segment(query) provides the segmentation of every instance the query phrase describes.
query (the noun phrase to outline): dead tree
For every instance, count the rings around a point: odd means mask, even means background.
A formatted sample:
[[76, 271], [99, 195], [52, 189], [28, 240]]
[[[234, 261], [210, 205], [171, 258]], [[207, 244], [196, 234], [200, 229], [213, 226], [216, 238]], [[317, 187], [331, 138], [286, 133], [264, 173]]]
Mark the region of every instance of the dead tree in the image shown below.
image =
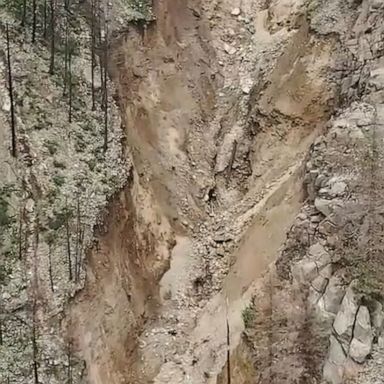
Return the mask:
[[19, 250], [18, 248], [19, 254], [19, 260], [22, 260], [23, 252], [22, 240], [23, 230], [23, 220], [25, 212], [25, 208], [20, 207], [19, 214], [19, 240], [18, 238], [19, 246]]
[[96, 108], [95, 101], [95, 86], [94, 84], [95, 78], [96, 56], [95, 58], [96, 52], [95, 54], [96, 39], [95, 32], [96, 34], [95, 27], [95, 0], [92, 0], [91, 3], [91, 82], [92, 104], [92, 108], [93, 112]]
[[37, 335], [37, 331], [36, 310], [36, 298], [34, 298], [33, 309], [33, 314], [32, 335], [32, 339], [33, 359], [34, 384], [39, 384], [38, 367], [39, 363], [38, 362], [38, 356]]
[[49, 265], [49, 273], [50, 283], [51, 291], [54, 292], [53, 272], [52, 261], [52, 245], [50, 242], [48, 251]]
[[68, 270], [69, 281], [73, 281], [72, 264], [71, 246], [70, 243], [71, 236], [70, 229], [70, 225], [69, 221], [70, 217], [70, 211], [69, 211], [67, 203], [66, 204], [66, 210], [65, 214], [66, 220], [65, 219], [66, 234], [67, 250]]
[[78, 270], [79, 268], [81, 247], [80, 243], [81, 237], [81, 219], [80, 200], [79, 195], [77, 195], [77, 213], [76, 234], [76, 242], [75, 263], [75, 280], [77, 283], [79, 276]]
[[103, 82], [104, 90], [103, 94], [104, 96], [104, 144], [103, 148], [105, 154], [108, 148], [108, 90], [107, 86], [108, 66], [108, 46], [109, 42], [108, 41], [108, 23], [106, 19], [105, 27], [105, 31], [104, 54], [104, 84]]
[[[102, 51], [103, 45], [102, 33], [101, 14], [100, 4], [99, 0], [95, 0], [97, 1], [97, 10], [98, 22], [97, 26], [98, 32], [98, 44], [99, 50]], [[104, 70], [103, 61], [104, 57], [102, 53], [103, 52], [100, 52], [99, 56], [100, 70], [100, 85], [102, 94], [101, 99], [101, 106], [103, 109], [104, 105], [103, 107], [104, 95], [103, 97], [104, 87], [103, 85], [104, 81]]]
[[25, 26], [26, 22], [27, 8], [27, 0], [23, 0], [23, 8], [22, 17], [21, 26]]
[[47, 37], [47, 0], [44, 0], [43, 7], [43, 38], [46, 39]]
[[50, 23], [51, 35], [50, 60], [50, 65], [49, 72], [52, 76], [54, 74], [55, 64], [55, 28], [56, 19], [55, 12], [55, 0], [50, 0]]
[[73, 384], [72, 364], [72, 342], [70, 341], [68, 342], [67, 351], [67, 383], [69, 384]]
[[6, 34], [7, 56], [8, 77], [9, 95], [10, 101], [11, 123], [12, 148], [12, 156], [15, 157], [17, 156], [16, 141], [16, 125], [15, 114], [14, 103], [13, 80], [12, 74], [11, 55], [10, 48], [9, 27], [7, 23], [6, 28]]
[[66, 15], [65, 22], [65, 34], [64, 53], [64, 86], [63, 95], [66, 96], [67, 89], [68, 73], [68, 27], [68, 15]]
[[36, 37], [36, 33], [37, 15], [37, 7], [36, 0], [32, 0], [32, 43], [35, 43]]
[[69, 97], [69, 103], [68, 118], [68, 122], [71, 123], [72, 121], [72, 101], [73, 97], [72, 82], [72, 46], [68, 53], [68, 77]]
[[38, 355], [37, 330], [38, 326], [37, 319], [37, 309], [38, 279], [38, 275], [37, 270], [38, 266], [37, 257], [37, 251], [39, 243], [39, 221], [37, 218], [36, 222], [36, 226], [34, 238], [34, 262], [32, 288], [33, 286], [32, 293], [32, 336], [32, 359], [34, 378], [34, 384], [39, 384], [39, 380], [38, 369], [39, 366]]
[[230, 357], [230, 330], [228, 316], [228, 300], [227, 298], [227, 302], [226, 321], [226, 326], [227, 344], [227, 384], [231, 384], [231, 364]]

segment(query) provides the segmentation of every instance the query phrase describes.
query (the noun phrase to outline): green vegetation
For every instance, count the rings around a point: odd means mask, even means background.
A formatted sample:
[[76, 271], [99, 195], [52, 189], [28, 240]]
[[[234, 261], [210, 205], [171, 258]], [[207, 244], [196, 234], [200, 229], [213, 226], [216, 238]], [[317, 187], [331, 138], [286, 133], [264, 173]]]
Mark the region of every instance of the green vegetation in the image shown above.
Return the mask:
[[59, 161], [55, 159], [53, 162], [54, 167], [57, 168], [62, 169], [66, 169], [66, 165], [62, 162]]
[[148, 21], [153, 20], [152, 5], [152, 0], [125, 0], [126, 5], [132, 8], [132, 9], [137, 15], [135, 19], [136, 21], [143, 20]]
[[256, 318], [256, 314], [253, 305], [251, 305], [247, 307], [242, 311], [242, 317], [244, 324], [245, 328], [251, 328]]
[[54, 175], [52, 179], [55, 184], [55, 185], [59, 187], [64, 185], [65, 181], [65, 177], [61, 175]]
[[44, 144], [45, 146], [48, 150], [50, 154], [50, 155], [54, 155], [57, 151], [59, 146], [57, 142], [49, 140], [46, 140]]
[[8, 227], [13, 221], [13, 219], [10, 214], [9, 210], [10, 206], [9, 203], [9, 199], [11, 195], [14, 190], [14, 186], [12, 185], [7, 185], [1, 188], [0, 189], [0, 227]]
[[59, 213], [58, 211], [54, 211], [54, 217], [49, 219], [48, 225], [50, 229], [55, 230], [55, 231], [63, 227], [72, 215], [71, 209], [65, 208], [61, 211]]

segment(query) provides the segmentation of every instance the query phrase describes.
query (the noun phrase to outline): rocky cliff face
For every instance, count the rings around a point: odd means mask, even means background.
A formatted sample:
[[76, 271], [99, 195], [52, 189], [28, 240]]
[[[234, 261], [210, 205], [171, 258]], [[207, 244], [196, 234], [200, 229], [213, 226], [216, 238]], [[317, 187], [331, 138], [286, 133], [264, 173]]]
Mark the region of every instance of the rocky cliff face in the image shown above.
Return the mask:
[[[0, 381], [6, 383], [228, 383], [228, 371], [233, 383], [377, 383], [381, 381], [383, 340], [382, 185], [384, 115], [383, 28], [384, 5], [378, 0], [210, 1], [126, 1], [34, 2], [20, 2], [0, 2], [0, 38], [3, 49], [0, 88], [1, 120], [0, 257]], [[12, 156], [11, 134], [12, 108], [16, 121], [16, 157]], [[14, 104], [10, 102], [7, 39], [13, 76]]]

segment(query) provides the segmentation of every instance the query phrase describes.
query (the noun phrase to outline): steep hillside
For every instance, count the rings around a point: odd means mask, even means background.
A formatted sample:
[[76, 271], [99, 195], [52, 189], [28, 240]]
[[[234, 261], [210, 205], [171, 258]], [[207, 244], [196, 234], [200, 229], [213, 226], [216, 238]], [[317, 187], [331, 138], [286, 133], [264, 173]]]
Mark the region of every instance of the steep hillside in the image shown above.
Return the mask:
[[376, 0], [252, 0], [201, 0], [110, 1], [98, 0], [0, 0], [0, 43], [1, 47], [0, 104], [1, 165], [0, 170], [0, 383], [186, 384], [381, 383], [383, 336], [382, 200], [381, 196], [384, 65], [383, 3]]

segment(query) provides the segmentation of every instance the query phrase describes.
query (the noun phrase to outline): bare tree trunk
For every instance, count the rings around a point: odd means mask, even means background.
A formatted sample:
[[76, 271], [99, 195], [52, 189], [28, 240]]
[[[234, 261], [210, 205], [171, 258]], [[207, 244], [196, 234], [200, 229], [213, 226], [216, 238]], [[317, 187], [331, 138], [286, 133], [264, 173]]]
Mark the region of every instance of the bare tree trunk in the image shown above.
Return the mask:
[[72, 101], [73, 97], [72, 86], [72, 50], [70, 50], [68, 56], [68, 63], [69, 71], [68, 75], [69, 89], [69, 103], [68, 122], [71, 123], [72, 121]]
[[108, 148], [108, 91], [107, 87], [108, 65], [108, 23], [106, 20], [105, 33], [105, 44], [104, 51], [105, 55], [104, 72], [104, 144], [103, 148], [105, 154]]
[[54, 292], [53, 272], [52, 263], [52, 244], [49, 244], [48, 254], [49, 262], [49, 273], [50, 283], [51, 291]]
[[230, 330], [228, 316], [228, 299], [227, 299], [226, 324], [227, 343], [227, 384], [231, 384], [231, 374], [230, 347]]
[[68, 81], [68, 43], [69, 37], [68, 14], [66, 14], [65, 19], [65, 38], [64, 57], [64, 87], [63, 94], [65, 97], [67, 93]]
[[[102, 92], [101, 99], [101, 107], [104, 108], [103, 104], [104, 100], [104, 94], [103, 96], [104, 88], [104, 72], [103, 59], [104, 57], [101, 51], [99, 56], [100, 70], [100, 78], [101, 94]], [[97, 6], [98, 12], [98, 40], [99, 49], [102, 50], [103, 49], [102, 32], [101, 34], [102, 29], [101, 24], [101, 13], [100, 4], [98, 1], [98, 8]]]
[[39, 384], [38, 371], [38, 349], [37, 345], [36, 318], [36, 299], [34, 299], [33, 310], [33, 317], [32, 334], [32, 338], [33, 358], [33, 364], [34, 378], [34, 382], [35, 384]]
[[4, 345], [3, 344], [3, 335], [2, 324], [2, 320], [0, 317], [0, 346]]
[[52, 76], [54, 74], [55, 64], [55, 22], [56, 24], [55, 15], [55, 0], [50, 0], [50, 4], [51, 22], [51, 44], [50, 61], [50, 65], [49, 72]]
[[22, 244], [22, 235], [23, 225], [24, 209], [20, 207], [19, 218], [19, 240], [18, 238], [19, 244], [19, 260], [22, 260], [22, 253], [23, 249]]
[[80, 245], [78, 262], [77, 271], [78, 281], [80, 278], [81, 269], [83, 252], [84, 240], [84, 232], [85, 232], [84, 228], [80, 228], [80, 240], [79, 238]]
[[67, 209], [66, 218], [66, 232], [67, 248], [68, 268], [69, 276], [69, 280], [72, 281], [73, 279], [72, 267], [71, 252], [70, 241], [70, 237], [69, 218], [69, 212], [66, 203], [66, 211]]
[[38, 367], [39, 366], [38, 359], [37, 329], [37, 294], [38, 290], [37, 267], [37, 251], [39, 243], [39, 219], [37, 218], [36, 222], [34, 248], [34, 265], [33, 278], [32, 285], [33, 283], [32, 295], [33, 293], [32, 301], [33, 299], [32, 306], [32, 344], [33, 360], [34, 384], [39, 384]]
[[46, 39], [47, 37], [47, 0], [44, 0], [43, 11], [43, 38]]
[[36, 0], [32, 0], [32, 43], [35, 43], [36, 37], [36, 15], [37, 11], [36, 8], [37, 8], [36, 4]]
[[68, 369], [67, 370], [68, 384], [73, 384], [72, 365], [72, 346], [71, 342], [68, 342], [67, 362], [67, 364]]
[[25, 26], [26, 22], [27, 8], [27, 0], [23, 0], [23, 10], [21, 26]]
[[91, 0], [91, 53], [91, 81], [92, 103], [92, 108], [93, 112], [96, 108], [95, 103], [95, 88], [94, 84], [95, 76], [95, 65], [96, 67], [95, 49], [95, 0]]
[[6, 35], [7, 55], [8, 75], [9, 91], [11, 118], [11, 124], [12, 146], [12, 156], [15, 157], [17, 156], [16, 139], [16, 128], [15, 113], [14, 106], [13, 83], [12, 71], [11, 60], [10, 43], [9, 32], [9, 27], [7, 23], [6, 28]]
[[78, 282], [79, 275], [78, 273], [81, 248], [81, 243], [80, 245], [81, 237], [81, 218], [80, 203], [79, 194], [77, 197], [77, 214], [76, 235], [76, 243], [75, 264], [75, 281]]

